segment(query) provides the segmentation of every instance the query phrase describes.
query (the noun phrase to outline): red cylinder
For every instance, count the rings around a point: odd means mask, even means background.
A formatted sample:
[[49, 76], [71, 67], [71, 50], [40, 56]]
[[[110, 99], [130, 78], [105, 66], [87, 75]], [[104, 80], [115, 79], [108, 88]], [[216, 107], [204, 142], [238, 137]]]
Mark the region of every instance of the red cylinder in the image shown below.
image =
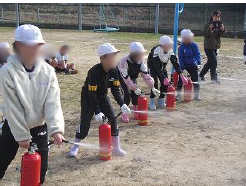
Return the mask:
[[172, 110], [176, 109], [176, 91], [174, 87], [175, 86], [169, 85], [168, 90], [167, 88], [166, 103], [166, 109], [168, 110]]
[[111, 159], [111, 126], [107, 123], [103, 123], [103, 124], [99, 126], [99, 159], [102, 160], [106, 161]]
[[22, 156], [21, 169], [21, 186], [40, 186], [40, 180], [41, 162], [41, 156], [36, 152], [31, 152], [29, 151]]
[[[139, 96], [138, 101], [138, 125], [144, 126], [148, 125], [148, 101], [147, 97], [143, 96]], [[140, 112], [143, 111], [142, 113]]]
[[173, 85], [176, 90], [178, 84], [179, 78], [179, 76], [177, 72], [174, 72], [173, 75]]
[[184, 86], [184, 101], [186, 102], [190, 102], [192, 100], [193, 92], [193, 84], [191, 79], [189, 77], [188, 80], [188, 84]]

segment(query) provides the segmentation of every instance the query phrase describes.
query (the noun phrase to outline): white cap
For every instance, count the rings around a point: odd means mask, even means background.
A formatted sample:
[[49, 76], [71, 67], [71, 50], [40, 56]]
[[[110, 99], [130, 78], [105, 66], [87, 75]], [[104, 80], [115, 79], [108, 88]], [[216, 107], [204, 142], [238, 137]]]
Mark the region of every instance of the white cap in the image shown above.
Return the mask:
[[43, 39], [41, 31], [39, 28], [33, 25], [29, 24], [25, 24], [20, 26], [15, 30], [15, 36], [14, 34], [15, 40], [16, 41], [22, 42], [29, 45], [41, 44], [46, 42]]
[[105, 43], [101, 45], [98, 47], [98, 53], [100, 57], [105, 55], [107, 54], [111, 54], [120, 52], [119, 50], [114, 47], [114, 46], [109, 43]]
[[190, 29], [183, 29], [181, 32], [181, 38], [190, 38], [194, 36], [194, 35], [191, 31]]
[[144, 47], [140, 42], [132, 42], [130, 45], [130, 52], [133, 53], [143, 53], [147, 51]]
[[10, 49], [10, 46], [8, 42], [1, 42], [0, 45], [0, 49]]
[[168, 45], [173, 44], [173, 41], [169, 36], [165, 35], [163, 36], [161, 36], [159, 40], [159, 44], [162, 45]]

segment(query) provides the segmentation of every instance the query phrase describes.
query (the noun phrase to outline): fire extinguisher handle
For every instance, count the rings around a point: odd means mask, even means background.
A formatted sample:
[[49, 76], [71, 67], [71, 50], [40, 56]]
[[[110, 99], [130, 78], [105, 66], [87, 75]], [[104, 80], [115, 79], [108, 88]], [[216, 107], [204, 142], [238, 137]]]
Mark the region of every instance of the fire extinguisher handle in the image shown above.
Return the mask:
[[[51, 145], [55, 143], [54, 142], [53, 140], [50, 140], [48, 144], [49, 147]], [[71, 143], [67, 140], [62, 140], [63, 143]]]

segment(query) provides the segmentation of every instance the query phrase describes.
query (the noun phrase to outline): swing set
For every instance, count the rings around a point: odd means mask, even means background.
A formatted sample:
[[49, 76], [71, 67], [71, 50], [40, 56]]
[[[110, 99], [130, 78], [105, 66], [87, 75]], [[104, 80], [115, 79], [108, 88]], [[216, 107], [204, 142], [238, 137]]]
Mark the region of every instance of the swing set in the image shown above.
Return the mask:
[[99, 9], [99, 26], [95, 26], [94, 24], [94, 32], [116, 32], [120, 30], [119, 25], [118, 27], [117, 19], [112, 10], [110, 6], [108, 5], [106, 6], [108, 9], [111, 15], [112, 16], [116, 26], [108, 26], [106, 14], [106, 11], [105, 4], [100, 4]]

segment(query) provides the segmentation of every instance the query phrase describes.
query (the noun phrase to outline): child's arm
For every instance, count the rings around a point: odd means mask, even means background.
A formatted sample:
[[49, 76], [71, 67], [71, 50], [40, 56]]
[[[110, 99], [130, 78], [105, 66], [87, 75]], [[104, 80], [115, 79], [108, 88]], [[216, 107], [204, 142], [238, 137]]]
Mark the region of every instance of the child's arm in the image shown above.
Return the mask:
[[178, 50], [178, 53], [179, 63], [182, 71], [183, 70], [185, 69], [184, 58], [183, 48], [182, 45], [181, 45]]
[[112, 83], [111, 87], [111, 91], [113, 95], [114, 98], [120, 107], [122, 107], [122, 106], [124, 103], [122, 92], [120, 88], [120, 84], [119, 77], [117, 70], [114, 70], [112, 73], [113, 78], [114, 76], [114, 81]]
[[118, 68], [120, 72], [120, 74], [122, 78], [125, 83], [130, 89], [135, 91], [135, 90], [139, 89], [138, 88], [137, 84], [133, 82], [128, 74], [128, 65], [126, 61], [125, 62], [125, 58], [123, 59], [119, 62]]
[[19, 142], [29, 140], [32, 138], [29, 128], [26, 122], [25, 116], [25, 112], [21, 104], [16, 91], [15, 89], [15, 85], [10, 74], [6, 69], [2, 69], [2, 71], [0, 75], [0, 79], [2, 86], [1, 88], [3, 88], [4, 104], [6, 115], [7, 120], [12, 133], [16, 141]]
[[170, 57], [170, 60], [175, 70], [178, 74], [181, 74], [182, 72], [180, 66], [180, 65], [176, 56], [173, 52]]
[[142, 62], [140, 70], [141, 75], [143, 79], [148, 86], [148, 87], [152, 89], [154, 86], [154, 80], [150, 75], [149, 73], [148, 75], [147, 65], [143, 62]]
[[200, 65], [201, 63], [201, 57], [199, 49], [197, 44], [195, 42], [194, 44], [195, 54], [195, 58], [197, 65]]
[[45, 114], [45, 118], [48, 128], [49, 135], [52, 136], [57, 133], [59, 133], [63, 134], [64, 132], [64, 119], [60, 101], [60, 91], [57, 78], [55, 72], [56, 71], [52, 71], [51, 77], [50, 88], [49, 88], [47, 96], [44, 107]]

